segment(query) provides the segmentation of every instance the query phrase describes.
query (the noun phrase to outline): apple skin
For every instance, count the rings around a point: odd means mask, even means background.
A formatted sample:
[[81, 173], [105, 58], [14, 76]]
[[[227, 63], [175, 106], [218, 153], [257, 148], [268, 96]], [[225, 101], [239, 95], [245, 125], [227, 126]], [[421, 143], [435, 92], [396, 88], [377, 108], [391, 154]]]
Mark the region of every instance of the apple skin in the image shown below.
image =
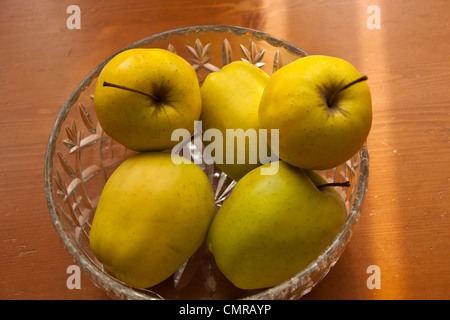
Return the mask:
[[200, 118], [202, 124], [203, 130], [214, 129], [219, 129], [223, 137], [223, 163], [216, 163], [217, 167], [234, 180], [238, 180], [248, 172], [256, 167], [261, 165], [259, 155], [256, 164], [250, 163], [248, 155], [249, 153], [248, 141], [246, 139], [246, 162], [242, 164], [237, 163], [237, 145], [235, 142], [234, 157], [234, 163], [227, 163], [226, 158], [226, 130], [231, 129], [235, 130], [240, 129], [244, 130], [253, 129], [258, 133], [260, 128], [258, 113], [259, 103], [265, 87], [270, 77], [262, 70], [249, 62], [241, 61], [236, 61], [224, 66], [219, 72], [209, 73], [201, 87], [202, 105], [202, 112]]
[[297, 60], [281, 68], [274, 73], [266, 86], [261, 101], [259, 111], [259, 118], [262, 127], [268, 129], [279, 129], [279, 158], [299, 168], [314, 169], [329, 169], [337, 166], [347, 161], [363, 146], [370, 131], [372, 123], [372, 104], [370, 91], [366, 82], [359, 82], [337, 93], [330, 106], [326, 101], [337, 91], [361, 76], [357, 69], [347, 61], [333, 57], [318, 55], [312, 55]]
[[97, 259], [101, 262], [120, 280], [134, 287], [145, 288], [152, 286], [164, 280], [177, 270], [200, 246], [205, 240], [209, 226], [215, 214], [215, 205], [213, 189], [208, 178], [198, 166], [192, 163], [175, 165], [172, 161], [172, 155], [167, 152], [145, 152], [133, 156], [124, 161], [113, 173], [104, 186], [94, 217], [90, 235], [90, 246]]
[[243, 289], [258, 289], [277, 285], [297, 274], [323, 252], [339, 232], [345, 220], [345, 209], [341, 198], [333, 187], [325, 187], [318, 189], [316, 185], [326, 184], [326, 180], [314, 171], [297, 168], [280, 160], [278, 172], [274, 175], [261, 175], [259, 169], [254, 169], [238, 181], [230, 196], [223, 203], [212, 223], [208, 233], [207, 244], [214, 257], [219, 270], [237, 287]]
[[[171, 135], [174, 129], [182, 128], [194, 132], [194, 121], [198, 120], [201, 112], [201, 100], [200, 89], [197, 76], [192, 66], [185, 60], [179, 56], [167, 50], [155, 48], [128, 49], [116, 55], [105, 65], [100, 74], [97, 83], [94, 96], [94, 105], [98, 120], [104, 131], [114, 139], [129, 149], [137, 151], [156, 151], [169, 149], [175, 145], [178, 141], [171, 141]], [[114, 87], [104, 86], [105, 81], [116, 85], [120, 85], [152, 95], [158, 99], [158, 102], [146, 95], [121, 89]]]

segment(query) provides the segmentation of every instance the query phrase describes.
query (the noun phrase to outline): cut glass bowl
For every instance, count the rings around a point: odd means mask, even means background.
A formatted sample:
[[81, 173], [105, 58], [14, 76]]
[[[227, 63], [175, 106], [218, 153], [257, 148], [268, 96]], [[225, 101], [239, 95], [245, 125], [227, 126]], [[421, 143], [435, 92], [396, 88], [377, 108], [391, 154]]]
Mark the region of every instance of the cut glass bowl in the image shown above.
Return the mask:
[[[352, 228], [358, 219], [367, 184], [369, 159], [366, 144], [349, 161], [333, 169], [319, 172], [330, 182], [350, 181], [351, 188], [337, 188], [345, 204], [347, 216], [344, 226], [329, 247], [306, 268], [290, 279], [277, 286], [263, 290], [240, 290], [231, 285], [218, 270], [205, 244], [171, 277], [155, 287], [144, 289], [135, 289], [114, 278], [94, 256], [89, 245], [89, 235], [93, 216], [104, 184], [116, 167], [125, 159], [134, 153], [116, 142], [103, 132], [97, 120], [93, 104], [94, 89], [100, 72], [112, 56], [87, 75], [66, 101], [56, 119], [49, 138], [45, 160], [44, 182], [48, 206], [55, 228], [68, 251], [90, 277], [95, 285], [105, 290], [109, 297], [117, 299], [298, 299], [311, 290], [328, 272], [337, 261], [351, 238]], [[265, 33], [241, 27], [208, 25], [188, 27], [172, 30], [153, 35], [129, 45], [121, 51], [133, 48], [164, 48], [176, 53], [190, 62], [197, 73], [200, 84], [210, 72], [214, 72], [232, 61], [245, 60], [261, 68], [270, 75], [276, 70], [297, 59], [307, 55], [303, 50], [278, 38]], [[202, 163], [201, 167], [210, 179], [215, 192], [217, 209], [227, 197], [236, 183], [213, 165]], [[191, 142], [189, 155], [183, 155], [194, 159], [201, 157], [202, 147]]]

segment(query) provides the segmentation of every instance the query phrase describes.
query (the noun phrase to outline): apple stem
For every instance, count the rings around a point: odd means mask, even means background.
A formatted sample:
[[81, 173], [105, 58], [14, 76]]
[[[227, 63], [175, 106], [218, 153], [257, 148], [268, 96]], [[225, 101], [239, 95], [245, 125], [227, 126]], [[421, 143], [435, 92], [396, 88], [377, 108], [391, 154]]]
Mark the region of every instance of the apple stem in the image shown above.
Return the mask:
[[328, 100], [327, 103], [329, 107], [331, 106], [336, 95], [340, 92], [344, 90], [357, 83], [368, 80], [368, 77], [364, 75], [364, 76], [361, 77], [349, 83], [341, 88], [337, 91], [334, 92]]
[[156, 102], [160, 101], [159, 100], [159, 99], [152, 95], [135, 89], [129, 88], [124, 86], [111, 83], [104, 81], [103, 84], [104, 87], [112, 87], [129, 91], [144, 95], [152, 99]]
[[346, 182], [339, 182], [323, 184], [316, 187], [319, 189], [326, 187], [338, 186], [343, 187], [350, 187], [350, 182], [348, 181], [344, 181]]

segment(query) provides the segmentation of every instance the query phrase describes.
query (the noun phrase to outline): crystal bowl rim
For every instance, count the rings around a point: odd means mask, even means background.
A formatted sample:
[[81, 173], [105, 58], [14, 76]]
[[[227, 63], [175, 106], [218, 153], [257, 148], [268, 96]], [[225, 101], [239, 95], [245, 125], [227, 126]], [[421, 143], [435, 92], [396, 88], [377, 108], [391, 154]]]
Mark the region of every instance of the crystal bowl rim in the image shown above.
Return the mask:
[[[55, 142], [61, 130], [60, 126], [66, 118], [73, 103], [83, 91], [85, 87], [89, 86], [96, 74], [100, 72], [104, 65], [116, 55], [123, 51], [133, 48], [146, 43], [151, 43], [156, 40], [169, 38], [173, 35], [181, 36], [193, 33], [231, 33], [237, 35], [249, 34], [254, 37], [262, 39], [274, 47], [282, 47], [292, 54], [299, 55], [308, 55], [305, 51], [288, 42], [270, 34], [250, 28], [228, 25], [196, 25], [192, 26], [177, 28], [153, 34], [135, 42], [121, 49], [106, 59], [90, 72], [85, 77], [75, 88], [62, 106], [58, 114], [50, 132], [44, 160], [44, 189], [48, 208], [55, 228], [66, 249], [72, 257], [87, 273], [92, 279], [94, 284], [107, 292], [111, 291], [117, 296], [124, 296], [128, 299], [144, 299], [157, 300], [157, 298], [147, 297], [141, 294], [134, 289], [122, 284], [116, 279], [103, 272], [88, 260], [74, 242], [66, 233], [56, 209], [53, 193], [52, 173], [53, 169], [53, 159], [56, 148]], [[265, 299], [272, 293], [289, 288], [293, 281], [307, 277], [314, 269], [318, 265], [326, 259], [330, 253], [340, 245], [346, 246], [351, 236], [352, 228], [359, 218], [360, 208], [364, 199], [368, 177], [368, 165], [369, 155], [366, 143], [360, 150], [362, 157], [360, 165], [362, 173], [358, 182], [356, 198], [343, 226], [331, 244], [313, 261], [304, 269], [288, 280], [278, 285], [240, 299]], [[325, 276], [336, 261], [332, 265], [328, 265], [326, 270], [321, 278]]]

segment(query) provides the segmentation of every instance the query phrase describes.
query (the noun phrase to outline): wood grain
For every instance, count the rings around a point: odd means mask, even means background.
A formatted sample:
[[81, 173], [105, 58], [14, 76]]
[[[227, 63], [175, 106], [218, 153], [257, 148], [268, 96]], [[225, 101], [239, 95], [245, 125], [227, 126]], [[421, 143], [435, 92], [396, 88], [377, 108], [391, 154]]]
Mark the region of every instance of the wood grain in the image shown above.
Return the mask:
[[[450, 50], [450, 3], [444, 0], [426, 1], [358, 1], [354, 0], [332, 1], [257, 0], [249, 1], [136, 1], [75, 1], [81, 10], [81, 30], [69, 30], [66, 26], [68, 2], [41, 0], [19, 1], [3, 0], [0, 15], [0, 94], [2, 98], [0, 117], [0, 299], [107, 299], [106, 295], [91, 283], [87, 275], [83, 273], [81, 289], [69, 290], [66, 285], [68, 266], [74, 263], [56, 234], [47, 209], [43, 186], [43, 163], [49, 133], [62, 104], [75, 87], [90, 71], [111, 54], [135, 41], [161, 31], [184, 26], [206, 24], [226, 24], [251, 27], [273, 34], [294, 44], [312, 54], [327, 54], [347, 59], [368, 77], [373, 97], [374, 121], [368, 144], [370, 152], [370, 181], [360, 220], [354, 230], [351, 242], [339, 261], [327, 276], [305, 299], [450, 299], [450, 261], [449, 170], [450, 150], [449, 146], [450, 62], [447, 55]], [[367, 29], [368, 5], [378, 4], [381, 14], [381, 29]], [[366, 282], [369, 276], [366, 269], [371, 265], [379, 265], [381, 273], [381, 289], [368, 289]]]

